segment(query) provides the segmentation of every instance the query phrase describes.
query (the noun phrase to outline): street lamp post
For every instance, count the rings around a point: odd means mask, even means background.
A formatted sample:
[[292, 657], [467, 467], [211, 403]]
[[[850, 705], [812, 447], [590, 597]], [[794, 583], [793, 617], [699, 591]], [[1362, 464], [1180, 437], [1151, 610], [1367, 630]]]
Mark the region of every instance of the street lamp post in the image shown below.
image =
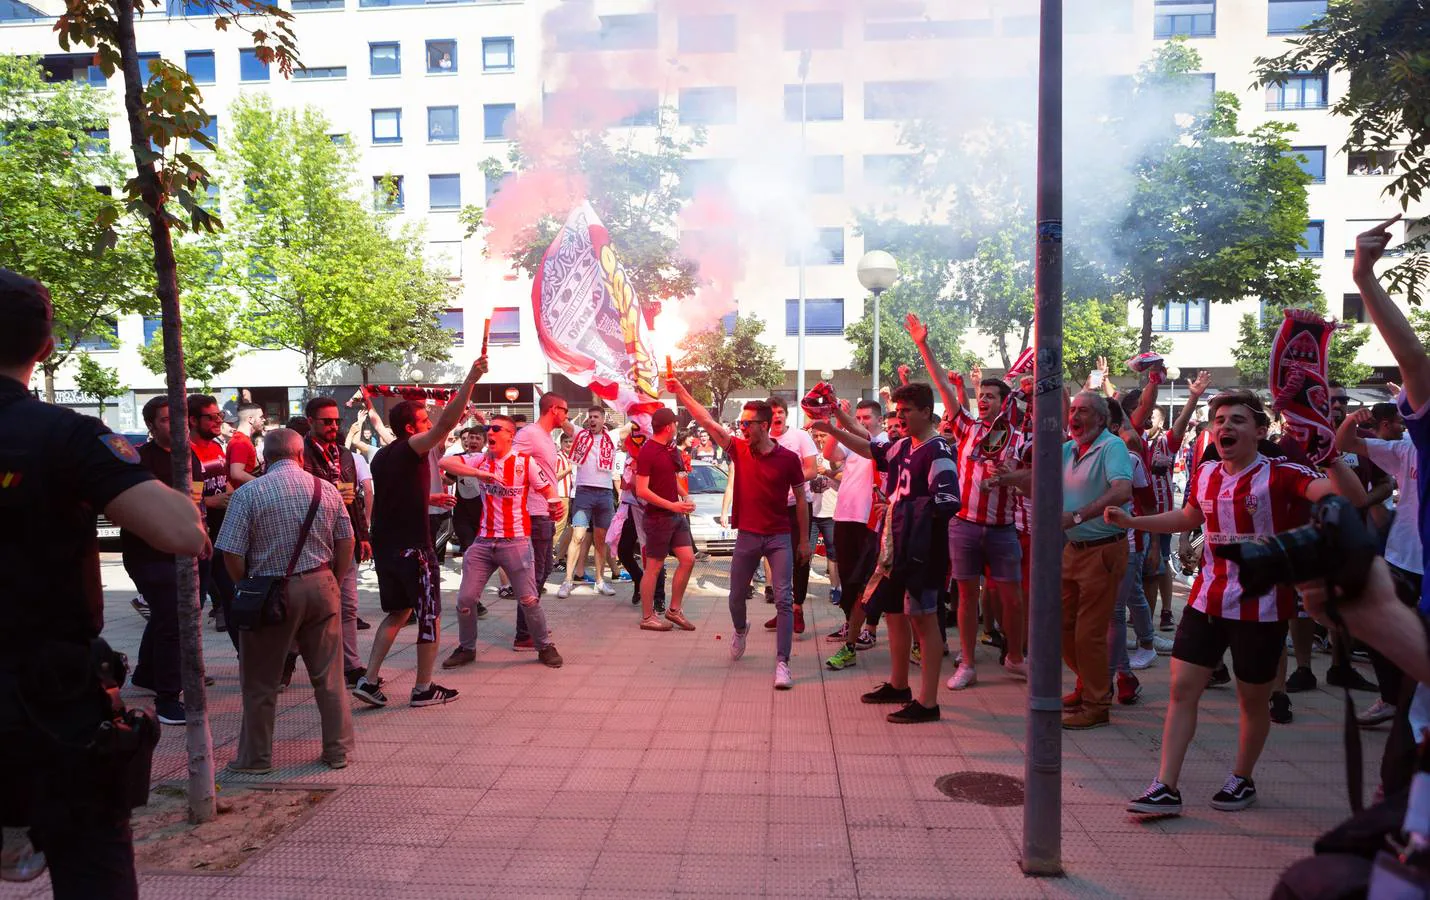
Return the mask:
[[[801, 401], [805, 395], [806, 341], [806, 255], [805, 238], [802, 234], [799, 238], [797, 321], [797, 359], [796, 396]], [[798, 73], [800, 84], [800, 144], [801, 170], [807, 172], [808, 166], [806, 143], [807, 119], [807, 80], [812, 52], [808, 48], [801, 52]], [[802, 425], [803, 410], [800, 404], [796, 403], [794, 424], [797, 428]]]
[[1171, 424], [1175, 418], [1175, 382], [1181, 375], [1181, 370], [1175, 366], [1167, 368], [1167, 372], [1169, 395], [1168, 399], [1169, 405], [1168, 414], [1165, 425], [1166, 430], [1170, 431]]
[[898, 276], [897, 261], [887, 252], [876, 250], [865, 253], [858, 263], [857, 274], [861, 285], [873, 294], [872, 367], [871, 383], [873, 399], [877, 400], [879, 395], [880, 363], [880, 327], [879, 304], [881, 294], [895, 283]]

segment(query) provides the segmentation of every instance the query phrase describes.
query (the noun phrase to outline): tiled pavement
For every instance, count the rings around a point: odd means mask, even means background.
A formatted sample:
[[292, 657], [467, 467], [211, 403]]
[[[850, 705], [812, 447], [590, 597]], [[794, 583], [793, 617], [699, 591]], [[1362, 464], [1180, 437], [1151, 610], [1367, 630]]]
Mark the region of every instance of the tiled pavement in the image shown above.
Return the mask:
[[[888, 673], [885, 645], [861, 654], [858, 668], [835, 673], [821, 667], [830, 647], [821, 637], [840, 621], [821, 578], [812, 579], [809, 630], [794, 646], [794, 690], [772, 691], [773, 637], [759, 627], [773, 608], [754, 600], [749, 653], [736, 665], [729, 661], [725, 566], [719, 560], [702, 564], [686, 610], [699, 631], [656, 634], [639, 631], [626, 584], [611, 598], [581, 588], [568, 600], [544, 599], [565, 667], [548, 671], [530, 653], [512, 653], [513, 605], [489, 592], [476, 665], [438, 677], [463, 693], [454, 705], [413, 710], [402, 702], [413, 679], [410, 628], [383, 671], [394, 703], [383, 710], [355, 708], [357, 749], [347, 770], [333, 772], [318, 764], [317, 716], [306, 683], [281, 696], [274, 782], [337, 789], [306, 820], [232, 874], [143, 873], [144, 898], [368, 898], [764, 896], [778, 897], [1266, 897], [1284, 865], [1306, 854], [1313, 838], [1346, 815], [1338, 697], [1323, 690], [1295, 696], [1295, 724], [1275, 727], [1257, 775], [1261, 803], [1239, 814], [1217, 813], [1204, 803], [1225, 778], [1235, 747], [1236, 702], [1229, 688], [1209, 691], [1182, 783], [1190, 811], [1178, 821], [1138, 822], [1122, 808], [1155, 774], [1167, 685], [1166, 659], [1143, 673], [1144, 700], [1133, 708], [1114, 708], [1114, 727], [1063, 736], [1063, 854], [1067, 878], [1033, 880], [1018, 871], [1023, 811], [953, 802], [933, 788], [938, 775], [966, 770], [1023, 775], [1024, 688], [981, 658], [981, 683], [967, 693], [941, 695], [944, 719], [934, 725], [892, 726], [857, 696]], [[228, 639], [209, 630], [210, 713], [218, 764], [231, 760], [238, 726], [237, 666]], [[132, 593], [117, 558], [105, 558], [109, 640], [134, 656], [143, 623], [127, 605]], [[155, 782], [181, 782], [186, 768], [181, 729], [166, 729], [155, 765]], [[362, 572], [362, 611], [370, 621], [379, 619], [373, 574]], [[49, 893], [43, 881], [0, 887], [0, 899]], [[1372, 786], [1383, 735], [1365, 734]], [[449, 562], [444, 595], [451, 607], [459, 574]], [[447, 610], [444, 635], [454, 634], [455, 612]]]

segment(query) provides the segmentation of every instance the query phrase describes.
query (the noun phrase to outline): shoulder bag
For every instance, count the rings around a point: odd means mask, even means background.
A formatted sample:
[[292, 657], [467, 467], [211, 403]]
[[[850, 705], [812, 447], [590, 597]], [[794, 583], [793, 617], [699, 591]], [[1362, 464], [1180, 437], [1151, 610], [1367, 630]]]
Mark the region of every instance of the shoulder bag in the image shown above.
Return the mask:
[[321, 482], [314, 476], [312, 497], [308, 511], [283, 577], [267, 576], [248, 576], [237, 584], [228, 617], [228, 626], [241, 631], [256, 631], [263, 627], [281, 624], [286, 620], [286, 582], [292, 575], [314, 522], [321, 498]]

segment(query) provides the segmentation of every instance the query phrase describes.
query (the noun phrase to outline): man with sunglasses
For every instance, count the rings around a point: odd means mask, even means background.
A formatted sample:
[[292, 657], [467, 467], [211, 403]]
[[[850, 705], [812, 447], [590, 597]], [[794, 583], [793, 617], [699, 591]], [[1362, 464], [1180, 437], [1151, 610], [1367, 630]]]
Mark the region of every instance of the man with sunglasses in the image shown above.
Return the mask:
[[355, 459], [351, 451], [342, 446], [339, 436], [342, 422], [338, 403], [333, 397], [315, 397], [306, 404], [305, 413], [312, 428], [304, 440], [301, 464], [307, 472], [334, 485], [341, 497], [354, 534], [354, 563], [346, 567], [340, 582], [340, 622], [344, 676], [348, 688], [355, 687], [359, 678], [366, 673], [357, 646], [358, 616], [358, 564], [371, 558], [372, 550], [365, 515], [366, 499], [361, 490]]
[[[229, 482], [226, 450], [218, 441], [223, 426], [223, 415], [213, 395], [189, 395], [187, 401], [193, 474], [192, 481], [202, 486], [197, 501], [205, 519], [211, 542], [217, 539], [232, 492]], [[234, 585], [217, 553], [212, 558], [200, 561], [200, 597], [208, 596], [212, 602], [216, 624], [222, 630], [226, 630], [227, 613], [232, 600]], [[229, 637], [237, 654], [239, 648], [238, 635], [229, 630]]]
[[[752, 400], [744, 405], [737, 426], [744, 436], [734, 437], [720, 425], [677, 379], [669, 378], [666, 386], [731, 459], [735, 484], [732, 520], [738, 533], [730, 570], [729, 604], [734, 630], [730, 645], [731, 660], [739, 660], [745, 652], [749, 629], [746, 602], [753, 575], [763, 559], [769, 561], [777, 610], [777, 661], [773, 684], [776, 690], [787, 690], [793, 685], [789, 664], [793, 638], [792, 578], [795, 561], [809, 561], [809, 505], [804, 498], [805, 471], [798, 455], [778, 445], [770, 434], [774, 416], [770, 404]], [[785, 502], [791, 490], [795, 499], [794, 547]]]
[[[516, 452], [528, 454], [535, 462], [548, 482], [558, 484], [560, 464], [554, 436], [558, 430], [568, 434], [575, 431], [568, 423], [569, 409], [567, 401], [555, 392], [546, 392], [538, 402], [539, 416], [537, 422], [518, 429], [513, 445]], [[555, 521], [564, 518], [562, 514], [553, 514], [543, 493], [533, 491], [529, 497], [530, 531], [535, 568], [534, 575], [537, 594], [544, 595], [546, 582], [554, 566], [553, 547], [555, 539]], [[536, 650], [529, 630], [524, 610], [519, 604], [513, 650]]]

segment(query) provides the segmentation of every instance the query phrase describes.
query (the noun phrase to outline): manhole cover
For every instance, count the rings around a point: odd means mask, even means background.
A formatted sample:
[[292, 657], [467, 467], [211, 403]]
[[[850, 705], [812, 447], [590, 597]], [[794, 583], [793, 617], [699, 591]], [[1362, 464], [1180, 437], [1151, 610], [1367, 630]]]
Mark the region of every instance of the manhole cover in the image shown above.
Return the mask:
[[935, 787], [945, 795], [957, 801], [974, 803], [994, 807], [1011, 807], [1024, 805], [1024, 784], [1021, 778], [988, 772], [960, 772], [940, 776], [935, 782]]

